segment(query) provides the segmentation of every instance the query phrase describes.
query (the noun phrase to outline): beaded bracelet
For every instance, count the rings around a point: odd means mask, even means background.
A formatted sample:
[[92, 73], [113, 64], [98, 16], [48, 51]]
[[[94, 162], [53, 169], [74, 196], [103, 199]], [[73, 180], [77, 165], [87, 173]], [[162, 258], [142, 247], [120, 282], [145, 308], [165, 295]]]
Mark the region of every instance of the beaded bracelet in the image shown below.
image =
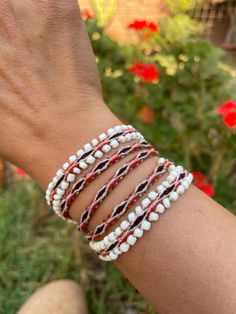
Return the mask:
[[136, 220], [124, 233], [121, 229], [121, 233], [122, 232], [118, 241], [109, 246], [110, 247], [99, 252], [99, 257], [103, 260], [109, 261], [117, 259], [121, 254], [129, 251], [130, 247], [134, 245], [137, 241], [137, 239], [142, 237], [145, 231], [150, 230], [152, 222], [159, 220], [159, 214], [162, 214], [165, 210], [165, 208], [169, 208], [171, 201], [176, 201], [179, 194], [183, 194], [186, 189], [188, 188], [192, 181], [192, 175], [185, 173], [182, 178], [175, 187], [171, 193], [169, 198], [164, 198], [162, 204], [157, 201], [153, 202], [151, 206], [140, 216]]
[[91, 142], [84, 145], [84, 148], [77, 151], [76, 155], [70, 156], [68, 162], [64, 163], [63, 167], [57, 171], [56, 175], [53, 179], [49, 184], [46, 193], [46, 199], [49, 205], [52, 205], [53, 197], [57, 188], [62, 187], [62, 189], [67, 189], [70, 183], [74, 181], [75, 175], [80, 173], [87, 168], [89, 164], [93, 163], [95, 158], [101, 158], [103, 154], [109, 152], [113, 148], [117, 148], [120, 144], [133, 139], [138, 138], [143, 138], [143, 136], [139, 133], [131, 126], [120, 125], [114, 128], [110, 128], [107, 132], [107, 134], [103, 133], [99, 136], [99, 140], [94, 138]]
[[115, 207], [108, 216], [104, 218], [102, 223], [97, 226], [94, 231], [90, 231], [86, 238], [93, 241], [95, 240], [106, 232], [108, 228], [109, 228], [116, 223], [119, 218], [123, 216], [132, 205], [151, 187], [160, 176], [166, 172], [171, 162], [167, 161], [163, 163], [158, 165], [154, 170], [148, 177], [148, 178], [143, 181], [137, 185], [133, 192], [128, 196], [128, 198], [117, 205]]
[[65, 198], [61, 197], [61, 202], [59, 206], [59, 210], [65, 219], [71, 218], [69, 214], [69, 209], [72, 203], [76, 198], [88, 185], [91, 181], [95, 179], [97, 175], [101, 174], [103, 172], [111, 166], [129, 154], [141, 149], [151, 149], [152, 147], [147, 141], [143, 140], [132, 145], [122, 147], [122, 148], [106, 159], [101, 161], [85, 176], [81, 178], [73, 185], [71, 190]]
[[95, 211], [101, 203], [122, 179], [131, 171], [143, 161], [148, 158], [152, 156], [157, 156], [158, 152], [153, 149], [151, 149], [139, 153], [133, 158], [116, 171], [115, 173], [99, 191], [98, 191], [90, 204], [81, 215], [80, 222], [77, 226], [79, 231], [84, 232], [86, 232], [89, 222], [93, 215], [94, 215]]

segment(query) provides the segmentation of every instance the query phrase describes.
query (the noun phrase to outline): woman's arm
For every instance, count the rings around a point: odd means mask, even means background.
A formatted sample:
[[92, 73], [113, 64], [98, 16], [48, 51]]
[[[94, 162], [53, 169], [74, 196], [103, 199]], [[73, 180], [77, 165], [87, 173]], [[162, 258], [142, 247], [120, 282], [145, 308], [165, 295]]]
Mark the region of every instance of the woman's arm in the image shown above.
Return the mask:
[[[83, 22], [79, 14], [77, 2], [73, 0], [62, 0], [58, 1], [48, 0], [33, 1], [27, 0], [3, 0], [0, 5], [1, 22], [0, 35], [0, 82], [1, 86], [0, 101], [0, 132], [1, 136], [0, 155], [18, 165], [30, 174], [45, 189], [55, 172], [67, 158], [88, 141], [109, 128], [121, 122], [109, 111], [103, 101], [100, 83], [92, 51]], [[116, 263], [118, 267], [154, 307], [160, 313], [203, 314], [232, 313], [236, 312], [236, 228], [236, 220], [233, 215], [192, 186], [130, 251], [119, 258]], [[149, 174], [157, 160], [153, 158], [145, 162], [127, 177], [115, 192], [106, 201], [92, 221], [92, 227], [97, 224], [110, 208], [129, 193], [134, 186]], [[70, 214], [78, 221], [82, 209], [89, 197], [115, 169], [113, 168], [95, 180], [93, 184], [73, 206]]]

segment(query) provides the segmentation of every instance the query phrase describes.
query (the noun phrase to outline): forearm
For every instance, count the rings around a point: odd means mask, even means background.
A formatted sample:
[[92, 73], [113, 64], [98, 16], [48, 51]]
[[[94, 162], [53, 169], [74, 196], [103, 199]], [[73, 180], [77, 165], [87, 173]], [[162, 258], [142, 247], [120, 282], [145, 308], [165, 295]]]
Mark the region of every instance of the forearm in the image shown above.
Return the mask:
[[[130, 251], [119, 258], [116, 263], [118, 267], [156, 309], [161, 313], [234, 313], [236, 309], [236, 295], [234, 291], [236, 280], [236, 243], [232, 240], [236, 234], [236, 224], [235, 217], [211, 199], [207, 197], [197, 189], [192, 187], [162, 216], [160, 220]], [[110, 127], [119, 124], [119, 120], [105, 107], [99, 105], [88, 111], [81, 112], [69, 120], [63, 119], [59, 121], [52, 120], [54, 132], [49, 142], [42, 143], [41, 152], [32, 144], [31, 151], [36, 150], [40, 160], [27, 164], [23, 161], [22, 166], [45, 188], [56, 171], [67, 158], [87, 142]], [[148, 175], [157, 161], [153, 158], [146, 161], [126, 178], [100, 209], [91, 222], [91, 227], [95, 227], [117, 202], [125, 198], [138, 183]], [[77, 202], [72, 206], [71, 213], [72, 217], [78, 221], [81, 213], [90, 198], [95, 192], [114, 171], [113, 167], [103, 175], [96, 179], [88, 190], [84, 191]]]

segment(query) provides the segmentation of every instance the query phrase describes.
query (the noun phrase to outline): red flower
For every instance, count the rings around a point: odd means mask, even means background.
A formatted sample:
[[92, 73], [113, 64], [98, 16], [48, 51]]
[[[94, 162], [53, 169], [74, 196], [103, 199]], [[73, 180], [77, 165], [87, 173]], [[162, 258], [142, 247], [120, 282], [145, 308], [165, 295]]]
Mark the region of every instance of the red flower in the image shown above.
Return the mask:
[[226, 102], [220, 105], [221, 106], [217, 109], [216, 113], [223, 116], [223, 121], [228, 128], [232, 128], [236, 127], [236, 102], [232, 101], [234, 100], [230, 100]]
[[28, 176], [27, 175], [26, 172], [19, 168], [16, 168], [16, 172], [19, 176], [24, 177]]
[[193, 172], [194, 180], [195, 178], [194, 185], [197, 187], [209, 196], [211, 197], [214, 196], [215, 192], [215, 191], [212, 185], [206, 183], [205, 181], [205, 177], [202, 173], [198, 172]]
[[129, 68], [129, 71], [134, 75], [141, 77], [141, 79], [145, 82], [147, 82], [154, 83], [159, 81], [159, 72], [155, 64], [143, 64], [136, 62], [133, 66]]
[[153, 109], [149, 107], [145, 106], [146, 107], [141, 108], [141, 110], [139, 110], [137, 114], [140, 119], [144, 122], [150, 124], [153, 122], [154, 122], [155, 118], [155, 113]]
[[144, 20], [136, 20], [132, 23], [128, 24], [128, 28], [131, 29], [135, 29], [137, 31], [141, 32], [145, 32], [144, 38], [148, 38], [154, 33], [160, 32], [159, 31], [158, 25], [152, 22], [151, 22]]

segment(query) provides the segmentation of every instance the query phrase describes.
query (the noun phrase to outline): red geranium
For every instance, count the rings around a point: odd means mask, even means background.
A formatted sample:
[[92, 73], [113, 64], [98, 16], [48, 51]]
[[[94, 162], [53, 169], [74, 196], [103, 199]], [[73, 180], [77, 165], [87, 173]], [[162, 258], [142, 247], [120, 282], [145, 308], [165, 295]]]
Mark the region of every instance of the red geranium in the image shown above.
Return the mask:
[[16, 168], [16, 172], [19, 176], [24, 177], [28, 176], [27, 175], [27, 173], [21, 169], [20, 168]]
[[207, 183], [206, 184], [206, 179], [204, 175], [202, 173], [198, 172], [193, 172], [194, 180], [194, 185], [197, 187], [209, 196], [211, 197], [214, 196], [215, 192], [213, 186]]
[[228, 100], [228, 101], [220, 105], [216, 112], [218, 114], [223, 116], [223, 121], [228, 128], [232, 128], [236, 127], [236, 102], [232, 100]]
[[129, 71], [134, 75], [141, 77], [141, 79], [145, 82], [147, 82], [154, 83], [159, 81], [159, 72], [155, 64], [148, 64], [136, 62], [133, 66], [129, 68]]
[[159, 30], [158, 25], [152, 22], [144, 20], [135, 20], [135, 21], [129, 24], [128, 23], [128, 28], [137, 30], [138, 31], [148, 30], [152, 32], [158, 32]]

